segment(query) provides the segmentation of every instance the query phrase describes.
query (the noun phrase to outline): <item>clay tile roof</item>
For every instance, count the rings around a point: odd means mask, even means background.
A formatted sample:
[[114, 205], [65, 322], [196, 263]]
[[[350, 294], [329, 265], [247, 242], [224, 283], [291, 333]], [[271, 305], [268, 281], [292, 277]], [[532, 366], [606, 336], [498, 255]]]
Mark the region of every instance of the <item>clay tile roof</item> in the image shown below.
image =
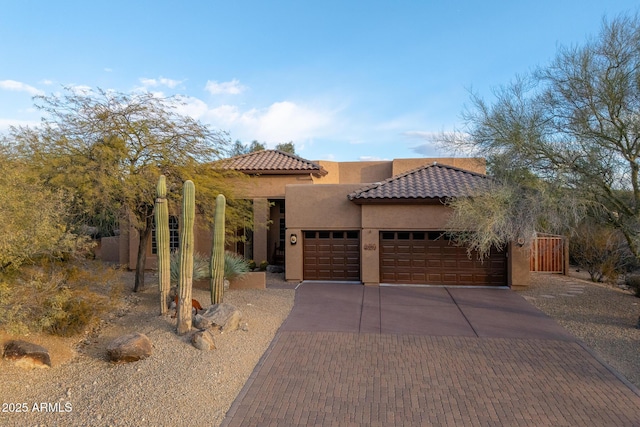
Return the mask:
[[276, 150], [263, 150], [233, 157], [222, 161], [222, 167], [225, 169], [230, 169], [250, 174], [312, 174], [320, 176], [328, 174], [320, 165], [292, 154]]
[[406, 200], [427, 200], [457, 197], [469, 196], [479, 191], [489, 188], [490, 178], [484, 175], [445, 165], [433, 163], [390, 178], [382, 182], [369, 185], [348, 195], [349, 199], [357, 203], [376, 202]]

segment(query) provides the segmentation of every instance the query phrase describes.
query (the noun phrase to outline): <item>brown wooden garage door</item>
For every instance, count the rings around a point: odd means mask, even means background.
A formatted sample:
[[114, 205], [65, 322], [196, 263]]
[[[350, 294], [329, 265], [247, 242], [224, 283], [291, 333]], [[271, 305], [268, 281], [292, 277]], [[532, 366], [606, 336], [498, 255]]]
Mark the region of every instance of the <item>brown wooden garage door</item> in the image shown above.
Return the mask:
[[453, 245], [443, 232], [390, 232], [380, 233], [380, 279], [382, 283], [427, 284], [440, 285], [464, 285], [503, 286], [507, 284], [507, 265], [505, 253], [492, 249], [490, 256], [482, 262], [474, 255], [469, 259], [466, 248]]
[[303, 279], [308, 280], [353, 281], [360, 281], [360, 250], [359, 231], [304, 231], [304, 262]]

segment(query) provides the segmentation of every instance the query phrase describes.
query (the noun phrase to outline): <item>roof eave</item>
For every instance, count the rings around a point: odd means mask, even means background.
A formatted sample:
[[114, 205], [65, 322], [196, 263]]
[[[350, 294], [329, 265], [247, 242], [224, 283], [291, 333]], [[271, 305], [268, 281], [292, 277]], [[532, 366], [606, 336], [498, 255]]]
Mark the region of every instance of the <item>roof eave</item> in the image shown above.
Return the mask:
[[324, 176], [328, 173], [325, 169], [319, 170], [255, 170], [231, 169], [248, 175], [308, 175], [310, 174], [316, 176]]
[[395, 205], [399, 204], [428, 205], [442, 205], [449, 197], [418, 198], [361, 198], [355, 197], [349, 199], [354, 203], [360, 205]]

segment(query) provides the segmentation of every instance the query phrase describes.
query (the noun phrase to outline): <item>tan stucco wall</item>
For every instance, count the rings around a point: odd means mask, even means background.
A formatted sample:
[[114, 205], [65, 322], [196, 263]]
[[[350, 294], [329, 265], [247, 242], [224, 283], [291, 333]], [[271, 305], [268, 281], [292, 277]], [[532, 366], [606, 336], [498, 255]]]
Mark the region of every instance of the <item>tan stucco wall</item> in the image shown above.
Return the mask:
[[360, 207], [348, 200], [347, 195], [363, 186], [359, 184], [348, 184], [326, 185], [319, 184], [311, 187], [303, 185], [292, 185], [287, 187], [286, 192], [286, 224], [287, 228], [303, 228], [307, 230], [358, 229], [360, 228]]
[[314, 184], [310, 175], [262, 175], [258, 176], [252, 176], [246, 179], [234, 180], [232, 185], [235, 189], [236, 198], [246, 199], [267, 198], [271, 198], [275, 199], [284, 198], [286, 185], [293, 184]]
[[99, 240], [98, 245], [99, 252], [97, 251], [98, 258], [103, 261], [109, 263], [113, 263], [120, 264], [120, 236], [112, 236], [110, 237], [103, 237]]
[[370, 183], [382, 181], [392, 176], [391, 162], [385, 161], [380, 161], [378, 162], [342, 162], [340, 165], [340, 183], [344, 184], [351, 183]]
[[530, 282], [530, 250], [513, 243], [509, 245], [509, 250], [508, 254], [509, 258], [509, 276], [508, 278], [510, 286], [528, 286]]
[[447, 165], [467, 170], [478, 173], [486, 173], [486, 160], [479, 158], [409, 158], [407, 159], [395, 159], [390, 161], [337, 162], [321, 160], [315, 162], [320, 165], [327, 171], [327, 175], [320, 177], [313, 177], [313, 182], [321, 184], [339, 184], [362, 183], [371, 183], [383, 181], [394, 176], [417, 168], [423, 166], [435, 163]]
[[328, 173], [326, 175], [320, 176], [313, 176], [313, 183], [328, 184], [336, 184], [340, 183], [340, 162], [328, 161], [323, 160], [314, 162], [318, 164]]
[[397, 230], [442, 230], [446, 228], [447, 222], [451, 214], [450, 208], [440, 205], [413, 205], [409, 204], [391, 205], [378, 204], [376, 205], [362, 205], [362, 228]]
[[411, 158], [407, 159], [394, 159], [393, 161], [392, 176], [406, 172], [419, 167], [435, 163], [451, 166], [473, 172], [484, 174], [486, 173], [486, 163], [485, 159], [479, 158]]

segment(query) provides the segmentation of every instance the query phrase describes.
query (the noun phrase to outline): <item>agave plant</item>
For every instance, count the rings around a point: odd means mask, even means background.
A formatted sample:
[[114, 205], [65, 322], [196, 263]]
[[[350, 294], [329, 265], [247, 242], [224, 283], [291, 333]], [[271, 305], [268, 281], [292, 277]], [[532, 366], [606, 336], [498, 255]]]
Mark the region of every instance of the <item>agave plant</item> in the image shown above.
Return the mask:
[[[194, 252], [193, 261], [193, 281], [209, 278], [209, 257], [197, 252]], [[173, 251], [170, 256], [170, 275], [172, 284], [177, 284], [179, 279], [180, 263], [180, 257], [178, 251]]]
[[[224, 279], [231, 280], [241, 276], [250, 271], [248, 262], [241, 255], [226, 251], [225, 258]], [[210, 269], [209, 265], [210, 261], [208, 257], [198, 252], [194, 252], [193, 267], [193, 280], [200, 280], [208, 278]], [[177, 284], [179, 277], [179, 266], [180, 260], [178, 252], [174, 251], [170, 256], [170, 275], [172, 284]]]
[[227, 280], [232, 280], [235, 278], [240, 277], [250, 271], [249, 264], [242, 256], [231, 252], [225, 252], [224, 277]]

